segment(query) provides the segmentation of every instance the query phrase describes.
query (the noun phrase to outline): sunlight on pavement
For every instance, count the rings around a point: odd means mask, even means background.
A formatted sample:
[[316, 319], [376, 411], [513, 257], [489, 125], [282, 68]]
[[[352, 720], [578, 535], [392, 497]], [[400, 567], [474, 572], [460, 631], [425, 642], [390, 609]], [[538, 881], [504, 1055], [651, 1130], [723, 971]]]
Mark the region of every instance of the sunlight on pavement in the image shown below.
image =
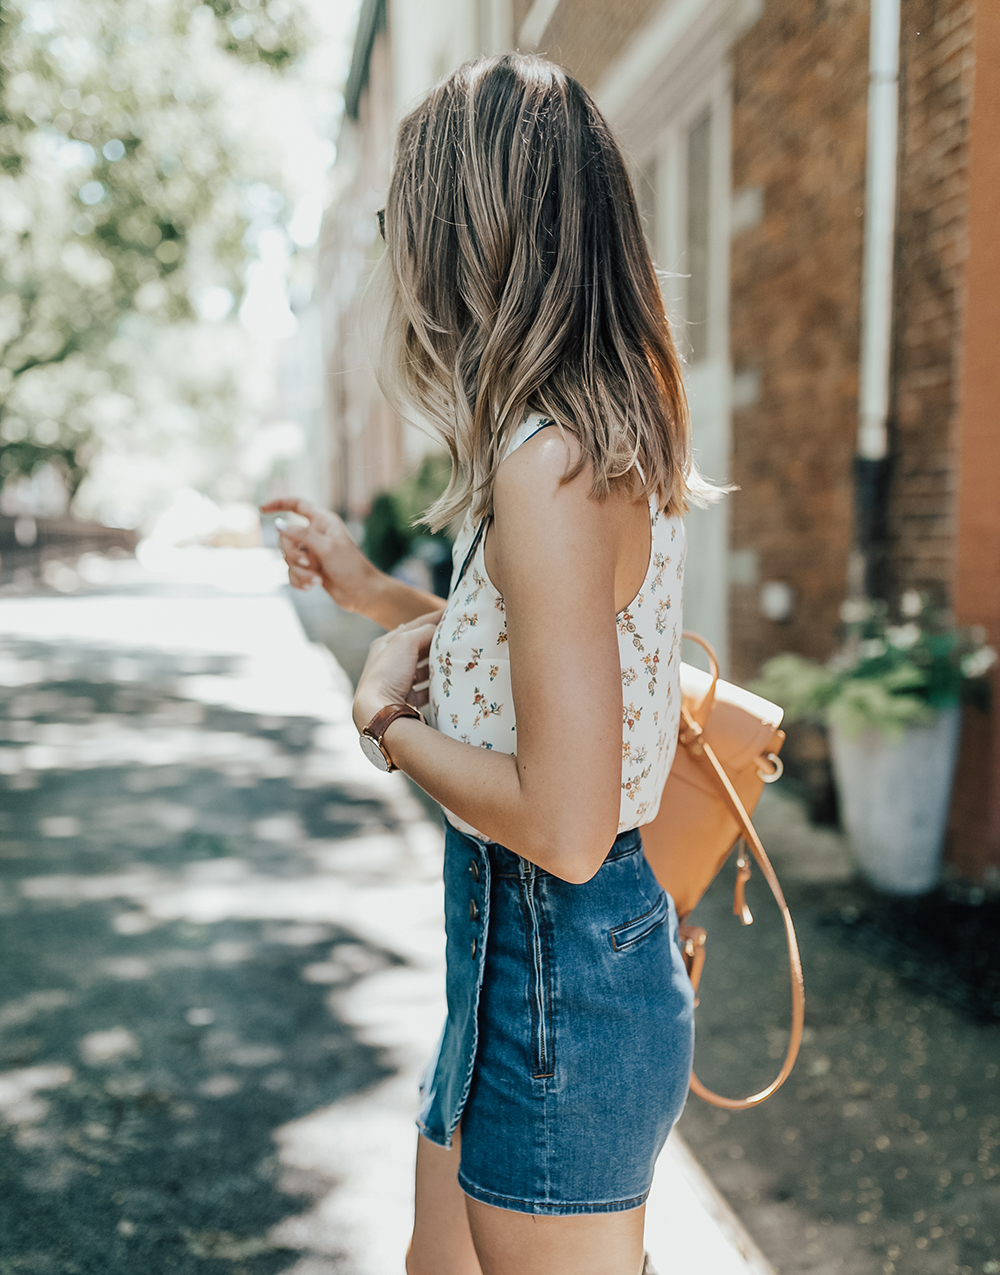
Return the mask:
[[[10, 729], [0, 754], [7, 787], [27, 799], [57, 777], [119, 774], [118, 790], [84, 802], [79, 788], [50, 792], [37, 813], [4, 844], [4, 860], [17, 871], [16, 893], [28, 906], [59, 910], [104, 906], [109, 950], [116, 939], [147, 944], [141, 955], [106, 951], [93, 959], [88, 977], [121, 986], [159, 982], [191, 967], [194, 954], [156, 938], [159, 933], [206, 933], [253, 922], [265, 944], [301, 954], [297, 977], [319, 995], [318, 1009], [381, 1062], [359, 1099], [322, 1104], [271, 1131], [277, 1190], [312, 1202], [256, 1235], [193, 1228], [184, 1243], [192, 1257], [248, 1258], [259, 1252], [301, 1254], [286, 1270], [368, 1272], [400, 1269], [412, 1210], [413, 1117], [419, 1072], [436, 1039], [444, 1013], [440, 859], [443, 838], [401, 776], [381, 775], [365, 763], [350, 718], [350, 685], [327, 651], [306, 642], [287, 598], [276, 590], [273, 556], [244, 553], [233, 592], [221, 597], [212, 573], [227, 572], [230, 553], [198, 553], [186, 581], [179, 552], [164, 572], [138, 580], [132, 563], [124, 587], [101, 594], [10, 599], [0, 619], [0, 685], [7, 687]], [[297, 1087], [295, 1063], [280, 1040], [261, 1040], [225, 1024], [217, 1006], [194, 1003], [182, 1015], [198, 1039], [205, 1072], [188, 1084], [195, 1103], [250, 1101], [251, 1090], [281, 1097]], [[78, 1065], [108, 1073], [108, 1085], [124, 1098], [146, 1094], [159, 1060], [118, 1008], [115, 1020], [92, 1024], [71, 1043]], [[70, 1085], [74, 1074], [64, 1063], [9, 1071], [0, 1076], [0, 1105], [9, 1121], [36, 1131], [51, 1109], [38, 1091]], [[210, 940], [195, 963], [220, 974], [254, 964], [261, 944], [250, 935]], [[0, 1010], [0, 1030], [76, 1004], [81, 992], [30, 992]], [[286, 796], [263, 808], [198, 796], [197, 774], [238, 794], [276, 783]], [[126, 1218], [116, 1233], [135, 1245], [149, 1228]], [[111, 868], [104, 848], [109, 841], [125, 845]], [[48, 1176], [72, 1172], [64, 1155], [62, 1168], [49, 1157]], [[163, 853], [179, 841], [188, 854]]]
[[8, 1124], [22, 1126], [35, 1124], [48, 1114], [48, 1104], [35, 1096], [37, 1091], [53, 1089], [70, 1082], [73, 1078], [73, 1073], [67, 1066], [41, 1066], [0, 1074], [0, 1111]]

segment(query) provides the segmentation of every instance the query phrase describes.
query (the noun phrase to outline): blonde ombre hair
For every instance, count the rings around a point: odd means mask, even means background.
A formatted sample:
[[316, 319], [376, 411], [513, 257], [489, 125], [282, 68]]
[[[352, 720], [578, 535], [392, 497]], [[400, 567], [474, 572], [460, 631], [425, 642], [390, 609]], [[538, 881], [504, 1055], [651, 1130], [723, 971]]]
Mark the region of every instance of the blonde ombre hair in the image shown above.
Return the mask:
[[398, 410], [414, 409], [438, 430], [452, 455], [451, 483], [425, 516], [436, 530], [471, 509], [476, 518], [490, 515], [495, 472], [526, 412], [541, 412], [578, 440], [582, 455], [566, 482], [589, 463], [598, 500], [637, 466], [644, 487], [670, 515], [686, 511], [689, 498], [706, 486], [692, 466], [689, 417], [681, 370], [623, 156], [608, 124], [586, 91], [561, 69], [542, 58], [511, 53], [466, 64], [445, 80], [401, 124], [384, 220], [387, 249], [370, 285], [381, 325], [377, 370], [382, 391]]

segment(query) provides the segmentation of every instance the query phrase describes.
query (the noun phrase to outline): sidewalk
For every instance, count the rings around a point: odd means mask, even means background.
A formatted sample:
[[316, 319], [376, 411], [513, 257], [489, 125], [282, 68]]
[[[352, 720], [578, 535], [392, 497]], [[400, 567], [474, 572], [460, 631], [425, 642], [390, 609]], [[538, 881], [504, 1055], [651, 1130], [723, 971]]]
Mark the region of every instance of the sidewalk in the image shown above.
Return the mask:
[[[6, 1122], [0, 1142], [0, 1269], [76, 1274], [392, 1275], [401, 1271], [411, 1212], [416, 1082], [444, 1016], [439, 828], [403, 777], [379, 775], [362, 757], [349, 718], [349, 681], [324, 649], [306, 640], [267, 553], [216, 551], [167, 562], [154, 575], [124, 563], [112, 579], [71, 596], [7, 597], [0, 607], [0, 886], [0, 1114]], [[662, 1156], [648, 1210], [647, 1241], [661, 1275], [684, 1269], [712, 1275], [760, 1275], [769, 1269], [678, 1137]]]

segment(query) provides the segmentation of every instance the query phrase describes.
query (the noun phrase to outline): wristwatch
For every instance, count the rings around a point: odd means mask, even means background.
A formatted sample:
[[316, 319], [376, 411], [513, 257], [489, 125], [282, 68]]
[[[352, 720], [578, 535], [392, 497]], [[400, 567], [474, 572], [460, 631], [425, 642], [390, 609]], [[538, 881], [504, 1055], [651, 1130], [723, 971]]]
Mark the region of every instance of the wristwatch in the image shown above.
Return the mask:
[[384, 772], [392, 772], [398, 769], [387, 752], [382, 742], [383, 737], [390, 724], [398, 718], [411, 717], [424, 721], [422, 713], [412, 705], [402, 703], [388, 705], [375, 714], [360, 736], [359, 741], [363, 752], [376, 768]]

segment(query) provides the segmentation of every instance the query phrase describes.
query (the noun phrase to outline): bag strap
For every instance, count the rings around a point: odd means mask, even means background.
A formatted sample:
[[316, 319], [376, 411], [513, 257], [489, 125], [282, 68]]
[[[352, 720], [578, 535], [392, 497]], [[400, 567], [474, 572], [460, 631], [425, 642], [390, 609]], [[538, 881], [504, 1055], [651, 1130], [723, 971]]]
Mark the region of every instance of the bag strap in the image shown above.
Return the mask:
[[[682, 707], [681, 743], [692, 757], [713, 773], [722, 791], [723, 798], [737, 820], [743, 838], [750, 848], [770, 888], [782, 915], [789, 958], [792, 998], [792, 1022], [790, 1039], [784, 1062], [776, 1079], [764, 1089], [744, 1099], [725, 1098], [706, 1088], [692, 1071], [691, 1090], [713, 1105], [730, 1110], [742, 1110], [757, 1106], [775, 1092], [790, 1075], [799, 1051], [804, 1024], [805, 998], [801, 960], [792, 919], [777, 877], [749, 816], [727, 773], [703, 735], [702, 725], [686, 707]], [[696, 991], [704, 959], [704, 932], [692, 926], [688, 941], [693, 959], [692, 981]], [[743, 888], [751, 873], [742, 855], [738, 861], [738, 876], [734, 910], [746, 925], [752, 919], [743, 899]]]

